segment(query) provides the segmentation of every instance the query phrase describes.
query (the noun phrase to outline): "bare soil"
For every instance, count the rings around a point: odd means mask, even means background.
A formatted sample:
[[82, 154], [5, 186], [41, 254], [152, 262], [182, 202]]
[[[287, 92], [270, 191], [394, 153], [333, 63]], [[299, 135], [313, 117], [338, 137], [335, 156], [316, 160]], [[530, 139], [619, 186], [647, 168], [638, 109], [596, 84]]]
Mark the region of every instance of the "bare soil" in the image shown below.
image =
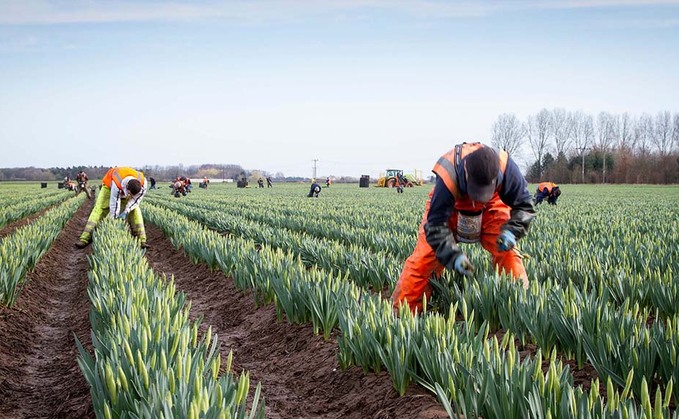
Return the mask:
[[[50, 249], [28, 275], [14, 306], [10, 308], [0, 308], [0, 418], [84, 418], [93, 417], [89, 388], [76, 362], [77, 352], [74, 335], [87, 347], [91, 346], [88, 314], [90, 305], [86, 290], [88, 281], [87, 273], [88, 265], [86, 255], [89, 251], [76, 251], [74, 244], [89, 214], [91, 203], [87, 200], [62, 231]], [[11, 225], [25, 225], [37, 217], [32, 216]]]

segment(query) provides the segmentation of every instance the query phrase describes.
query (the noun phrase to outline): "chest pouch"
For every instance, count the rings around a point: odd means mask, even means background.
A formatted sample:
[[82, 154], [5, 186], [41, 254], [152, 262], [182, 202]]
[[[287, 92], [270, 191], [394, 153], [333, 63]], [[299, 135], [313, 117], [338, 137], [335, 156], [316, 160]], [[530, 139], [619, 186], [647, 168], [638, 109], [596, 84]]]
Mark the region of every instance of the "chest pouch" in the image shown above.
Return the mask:
[[480, 241], [482, 221], [482, 212], [475, 214], [464, 214], [459, 211], [457, 219], [457, 228], [456, 237], [459, 243], [477, 243]]

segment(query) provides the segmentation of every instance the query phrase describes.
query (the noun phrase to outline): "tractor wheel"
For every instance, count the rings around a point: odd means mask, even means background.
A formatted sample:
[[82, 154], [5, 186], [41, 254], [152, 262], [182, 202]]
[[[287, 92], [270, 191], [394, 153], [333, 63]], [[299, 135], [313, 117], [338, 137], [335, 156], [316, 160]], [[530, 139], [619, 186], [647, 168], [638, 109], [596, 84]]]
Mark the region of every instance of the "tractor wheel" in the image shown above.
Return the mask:
[[391, 188], [395, 187], [396, 181], [395, 179], [388, 179], [386, 183], [386, 187]]

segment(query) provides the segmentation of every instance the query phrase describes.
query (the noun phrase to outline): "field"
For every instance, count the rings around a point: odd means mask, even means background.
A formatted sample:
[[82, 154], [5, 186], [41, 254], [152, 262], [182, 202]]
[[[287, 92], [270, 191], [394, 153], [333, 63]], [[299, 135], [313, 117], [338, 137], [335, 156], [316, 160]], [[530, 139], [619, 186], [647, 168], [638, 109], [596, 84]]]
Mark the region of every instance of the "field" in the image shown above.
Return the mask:
[[404, 262], [414, 245], [429, 187], [406, 188], [405, 192], [337, 184], [323, 189], [318, 199], [306, 198], [307, 184], [275, 184], [273, 188], [238, 189], [232, 184], [211, 184], [207, 191], [196, 187], [187, 197], [173, 198], [166, 183], [149, 192], [142, 204], [150, 249], [142, 251], [119, 220], [100, 223], [92, 246], [78, 251], [74, 246], [93, 203], [50, 185], [1, 183], [0, 198], [0, 417], [114, 417], [133, 410], [149, 417], [382, 418], [444, 418], [455, 412], [471, 417], [673, 417], [679, 394], [679, 263], [678, 186], [595, 186], [563, 185], [559, 206], [540, 205], [529, 235], [518, 243], [532, 285], [527, 291], [495, 272], [481, 246], [463, 245], [477, 272], [468, 282], [446, 272], [435, 284], [436, 293], [426, 314], [415, 317], [404, 311], [395, 316], [387, 299]]

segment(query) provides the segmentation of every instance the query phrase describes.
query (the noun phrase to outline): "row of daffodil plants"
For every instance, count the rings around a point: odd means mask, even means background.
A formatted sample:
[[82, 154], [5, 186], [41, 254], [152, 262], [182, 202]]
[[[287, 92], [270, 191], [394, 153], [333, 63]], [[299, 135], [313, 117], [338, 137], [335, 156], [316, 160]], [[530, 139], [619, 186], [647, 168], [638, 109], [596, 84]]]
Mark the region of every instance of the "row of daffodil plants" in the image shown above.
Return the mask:
[[[274, 188], [258, 190], [246, 189], [225, 189], [219, 185], [215, 188], [210, 188], [188, 197], [191, 200], [202, 199], [207, 196], [211, 199], [224, 199], [225, 204], [239, 206], [244, 217], [252, 210], [260, 208], [262, 203], [266, 202], [276, 207], [278, 212], [286, 216], [294, 217], [302, 210], [315, 213], [317, 217], [308, 221], [316, 221], [320, 224], [325, 221], [332, 221], [344, 226], [350, 226], [359, 230], [369, 228], [376, 223], [382, 227], [381, 231], [390, 234], [415, 233], [423, 211], [423, 201], [431, 187], [407, 188], [405, 194], [397, 194], [395, 189], [381, 188], [359, 188], [355, 185], [334, 185], [329, 188], [323, 187], [319, 198], [315, 201], [306, 197], [310, 186], [302, 184], [277, 184]], [[415, 224], [411, 220], [418, 220]]]
[[264, 245], [259, 246], [252, 240], [223, 236], [173, 211], [147, 204], [145, 211], [148, 220], [158, 225], [178, 248], [182, 248], [196, 262], [201, 261], [232, 276], [238, 286], [254, 288], [261, 301], [274, 301], [280, 316], [284, 313], [290, 322], [311, 322], [316, 332], [322, 331], [326, 339], [337, 324], [341, 332], [339, 358], [344, 367], [355, 364], [376, 372], [385, 367], [390, 373], [395, 387], [402, 395], [409, 382], [418, 382], [436, 393], [452, 414], [492, 417], [639, 417], [652, 414], [667, 418], [672, 389], [672, 380], [668, 384], [665, 397], [657, 386], [653, 405], [649, 393], [649, 383], [642, 376], [640, 396], [635, 400], [631, 391], [633, 374], [626, 376], [624, 387], [616, 388], [611, 378], [607, 378], [607, 404], [598, 393], [598, 382], [594, 382], [589, 394], [574, 386], [569, 370], [551, 353], [548, 371], [542, 372], [541, 350], [536, 357], [520, 361], [510, 333], [500, 342], [488, 338], [488, 324], [484, 323], [478, 330], [474, 327], [473, 312], [469, 312], [463, 299], [464, 322], [455, 322], [454, 315], [429, 314], [424, 316], [413, 316], [403, 309], [398, 317], [394, 314], [390, 302], [357, 287], [346, 279], [322, 270], [308, 270], [297, 255]]
[[173, 280], [155, 274], [146, 261], [142, 250], [121, 221], [106, 219], [97, 227], [90, 264], [88, 294], [92, 304], [91, 315], [93, 355], [78, 342], [80, 354], [78, 363], [91, 388], [92, 403], [97, 417], [110, 418], [136, 417], [141, 418], [265, 418], [259, 383], [251, 400], [251, 409], [246, 408], [250, 385], [248, 372], [243, 372], [237, 380], [231, 371], [232, 353], [227, 358], [226, 365], [222, 366], [217, 337], [209, 326], [203, 335], [199, 336], [200, 321], [189, 321], [190, 303], [186, 303], [184, 294], [176, 292]]
[[64, 189], [57, 189], [53, 184], [51, 188], [41, 188], [39, 182], [9, 182], [3, 181], [0, 185], [0, 204], [4, 205], [5, 203], [19, 199], [23, 196], [28, 197], [38, 195], [51, 195], [51, 194], [64, 192]]
[[[675, 314], [679, 308], [679, 284], [673, 279], [679, 257], [675, 248], [655, 244], [657, 249], [652, 248], [653, 243], [633, 239], [633, 246], [628, 245], [629, 238], [620, 238], [621, 246], [612, 249], [603, 257], [593, 244], [591, 251], [583, 244], [582, 237], [599, 237], [601, 233], [596, 234], [585, 231], [572, 236], [563, 233], [564, 221], [558, 221], [562, 216], [569, 220], [573, 218], [572, 210], [569, 206], [562, 215], [555, 207], [543, 205], [528, 237], [520, 243], [522, 250], [532, 256], [526, 263], [529, 276], [539, 281], [554, 279], [565, 285], [570, 281], [574, 281], [581, 287], [588, 283], [609, 293], [620, 306], [627, 298], [642, 305], [659, 309], [666, 314]], [[338, 248], [331, 243], [324, 241], [314, 243], [306, 232], [303, 236], [309, 245], [293, 245], [287, 237], [294, 237], [292, 230], [285, 228], [283, 221], [271, 225], [264, 220], [246, 224], [241, 214], [255, 211], [275, 214], [278, 210], [263, 200], [259, 203], [260, 210], [252, 203], [245, 209], [240, 196], [230, 203], [214, 204], [211, 199], [187, 200], [171, 204], [174, 209], [190, 208], [195, 217], [214, 228], [249, 236], [266, 243], [272, 235], [271, 228], [287, 236], [280, 245], [299, 249], [306, 261], [320, 265], [330, 263], [338, 257], [330, 259], [324, 255], [322, 249]], [[370, 259], [388, 260], [389, 273], [399, 270], [405, 256], [378, 253], [373, 257], [365, 247], [359, 247], [355, 253], [345, 251], [347, 262], [338, 266], [349, 266], [353, 269], [364, 260], [368, 260], [367, 265], [373, 265]], [[654, 226], [652, 218], [635, 222], [644, 226], [650, 234], [639, 238], [648, 241], [653, 234], [679, 239], [679, 231], [675, 223], [656, 223], [656, 231], [650, 231]], [[485, 272], [492, 271], [487, 259], [478, 246], [464, 248], [470, 255], [474, 255], [473, 262]], [[395, 279], [394, 274], [383, 275], [370, 271], [368, 276], [376, 288], [380, 283], [392, 285]], [[645, 249], [649, 254], [646, 259], [641, 255], [632, 258], [624, 249]], [[663, 203], [665, 213], [660, 217], [670, 216], [671, 202]], [[579, 225], [602, 224], [602, 220], [589, 221], [585, 217]], [[363, 234], [367, 237], [379, 231], [379, 226], [374, 226]], [[310, 221], [315, 215], [302, 208], [303, 217]], [[631, 208], [622, 208], [619, 218], [630, 215]], [[325, 225], [322, 220], [318, 222], [308, 221], [309, 225]], [[207, 211], [194, 211], [194, 207], [208, 207]], [[312, 259], [319, 251], [323, 260]], [[366, 275], [353, 275], [358, 282]], [[598, 215], [606, 213], [603, 209], [591, 213]], [[330, 235], [312, 235], [324, 240]], [[400, 248], [412, 248], [395, 239], [401, 243]], [[621, 230], [610, 234], [622, 234]], [[580, 253], [582, 257], [571, 257]], [[634, 266], [641, 266], [636, 272]], [[590, 272], [589, 277], [582, 272]], [[570, 245], [564, 245], [570, 239]]]
[[[60, 233], [63, 227], [71, 218], [83, 201], [83, 197], [72, 197], [60, 205], [48, 211], [31, 223], [17, 229], [12, 234], [0, 239], [0, 305], [12, 306], [15, 302], [21, 285], [24, 281], [27, 271], [33, 268]], [[60, 196], [60, 201], [64, 198]]]
[[[665, 245], [679, 240], [679, 225], [670, 221], [675, 217], [676, 197], [679, 191], [676, 187], [655, 187], [609, 186], [605, 187], [567, 186], [558, 206], [539, 205], [537, 216], [527, 237], [519, 242], [520, 249], [529, 256], [526, 265], [530, 279], [542, 282], [551, 279], [562, 283], [575, 282], [578, 287], [588, 286], [603, 289], [620, 305], [628, 298], [645, 307], [657, 308], [667, 314], [675, 314], [679, 309], [679, 284], [675, 279], [679, 263], [679, 247]], [[229, 190], [211, 189], [210, 193], [190, 195], [182, 204], [210, 209], [233, 216], [232, 220], [257, 219], [256, 225], [302, 232], [306, 234], [343, 243], [360, 244], [361, 250], [396, 258], [394, 265], [399, 266], [413, 248], [417, 227], [421, 219], [428, 188], [407, 188], [405, 197], [376, 188], [364, 189], [344, 187], [325, 188], [318, 200], [290, 195], [291, 191], [299, 193], [300, 184], [296, 189], [275, 188], [278, 194], [272, 196], [269, 190]], [[479, 255], [472, 260], [477, 267], [489, 268], [486, 258], [477, 246], [462, 246], [467, 253]], [[410, 239], [400, 233], [391, 238], [383, 232], [397, 221], [405, 222], [403, 230], [412, 233]], [[348, 205], [355, 205], [352, 214], [364, 214], [347, 218], [343, 215]], [[390, 213], [392, 223], [375, 214]], [[286, 225], [286, 218], [294, 219]]]
[[36, 184], [16, 183], [18, 184], [3, 182], [0, 187], [0, 206], [12, 205], [27, 199], [30, 199], [41, 196], [46, 197], [57, 194], [65, 193], [66, 191], [59, 189], [52, 189], [40, 188], [40, 186]]
[[[667, 384], [672, 377], [676, 381], [679, 377], [676, 351], [665, 350], [667, 344], [676, 340], [676, 333], [671, 330], [672, 318], [669, 318], [669, 328], [658, 322], [647, 328], [646, 322], [650, 315], [665, 318], [667, 314], [657, 311], [652, 314], [649, 308], [642, 310], [632, 298], [617, 299], [604, 282], [594, 279], [596, 286], [582, 286], [582, 291], [571, 283], [563, 286], [549, 279], [542, 283], [533, 281], [533, 288], [527, 293], [494, 275], [479, 275], [463, 287], [440, 287], [440, 296], [455, 290], [455, 295], [441, 305], [446, 308], [448, 302], [464, 299], [470, 307], [478, 313], [477, 318], [489, 322], [492, 332], [501, 327], [519, 336], [523, 342], [533, 341], [548, 354], [555, 348], [575, 358], [581, 368], [586, 358], [595, 367], [601, 377], [611, 377], [618, 386], [624, 386], [628, 372], [633, 368], [637, 371], [631, 391], [637, 396], [641, 394], [641, 382], [643, 378], [650, 382], [655, 379]], [[289, 234], [283, 233], [285, 239], [277, 240], [279, 233], [267, 227], [258, 235], [256, 225], [246, 228], [253, 233], [244, 236], [253, 237], [258, 241], [278, 246], [287, 244], [289, 249], [298, 254], [296, 240], [289, 240]], [[199, 220], [209, 226], [220, 229], [215, 220], [223, 220], [221, 213], [202, 211], [199, 217], [185, 205], [175, 204], [184, 210], [184, 214]], [[650, 291], [658, 305], [672, 307], [672, 300], [667, 298], [668, 294], [665, 287], [654, 287]], [[477, 246], [468, 250], [474, 259], [480, 261], [484, 272], [493, 272]], [[235, 229], [242, 233], [236, 218], [231, 218], [227, 230]], [[588, 301], [589, 311], [580, 312], [576, 309], [584, 301]], [[624, 323], [616, 323], [617, 318], [633, 319]], [[608, 332], [618, 330], [612, 339], [608, 336]], [[608, 327], [602, 329], [600, 323]], [[391, 275], [383, 271], [384, 276]]]
[[679, 240], [679, 225], [676, 221], [676, 206], [679, 189], [669, 189], [663, 194], [655, 195], [653, 202], [645, 202], [650, 191], [628, 187], [628, 197], [610, 196], [593, 197], [589, 200], [582, 199], [570, 205], [549, 206], [541, 205], [528, 237], [520, 243], [521, 249], [532, 257], [527, 266], [530, 277], [542, 281], [550, 279], [566, 284], [572, 281], [579, 287], [603, 288], [618, 305], [629, 299], [644, 306], [657, 308], [667, 315], [679, 313], [679, 282], [676, 277], [679, 270], [679, 247], [671, 245]]
[[[232, 197], [212, 197], [208, 199], [194, 199], [182, 201], [182, 203], [211, 211], [218, 210], [222, 213], [270, 226], [279, 229], [284, 229], [334, 241], [347, 245], [357, 245], [373, 253], [387, 254], [404, 260], [415, 245], [418, 223], [410, 223], [396, 227], [385, 218], [389, 217], [394, 220], [402, 216], [398, 210], [389, 210], [387, 215], [365, 213], [361, 215], [353, 214], [347, 215], [344, 208], [324, 209], [321, 214], [313, 215], [313, 200], [301, 201], [306, 207], [298, 205], [290, 206], [289, 200], [269, 201], [266, 206], [258, 205], [246, 205], [242, 202], [235, 206]], [[352, 224], [351, 220], [359, 221]], [[272, 212], [272, 207], [278, 208]], [[379, 230], [374, 227], [380, 225]], [[287, 208], [282, 206], [287, 203]], [[241, 208], [246, 207], [246, 212]]]
[[149, 201], [155, 204], [178, 212], [201, 223], [207, 227], [223, 233], [228, 233], [252, 240], [259, 244], [263, 244], [293, 252], [299, 256], [307, 266], [316, 266], [340, 274], [346, 273], [359, 285], [379, 290], [395, 283], [401, 268], [401, 262], [387, 254], [374, 254], [359, 245], [347, 244], [257, 222], [245, 219], [229, 212], [202, 208], [191, 201], [174, 201], [150, 197]]
[[[642, 394], [642, 381], [671, 389], [671, 383], [679, 381], [679, 315], [661, 317], [659, 311], [641, 307], [627, 299], [621, 306], [612, 301], [608, 294], [596, 290], [582, 291], [572, 283], [565, 286], [548, 280], [543, 283], [533, 282], [527, 291], [506, 278], [493, 275], [456, 283], [449, 275], [444, 275], [440, 281], [432, 281], [436, 290], [433, 305], [445, 308], [450, 302], [462, 302], [476, 312], [475, 327], [488, 325], [491, 331], [503, 329], [512, 333], [523, 343], [534, 342], [545, 354], [556, 354], [557, 350], [566, 358], [575, 360], [580, 369], [587, 361], [597, 370], [598, 376], [604, 380], [608, 378], [619, 387], [626, 387], [628, 379], [632, 380], [630, 389], [637, 398]], [[679, 390], [674, 387], [674, 398], [679, 401]]]
[[23, 190], [12, 197], [9, 197], [0, 203], [0, 229], [2, 229], [5, 225], [40, 211], [51, 206], [61, 203], [74, 194], [62, 190], [60, 191], [51, 191], [43, 193], [36, 193], [31, 191], [25, 195]]

